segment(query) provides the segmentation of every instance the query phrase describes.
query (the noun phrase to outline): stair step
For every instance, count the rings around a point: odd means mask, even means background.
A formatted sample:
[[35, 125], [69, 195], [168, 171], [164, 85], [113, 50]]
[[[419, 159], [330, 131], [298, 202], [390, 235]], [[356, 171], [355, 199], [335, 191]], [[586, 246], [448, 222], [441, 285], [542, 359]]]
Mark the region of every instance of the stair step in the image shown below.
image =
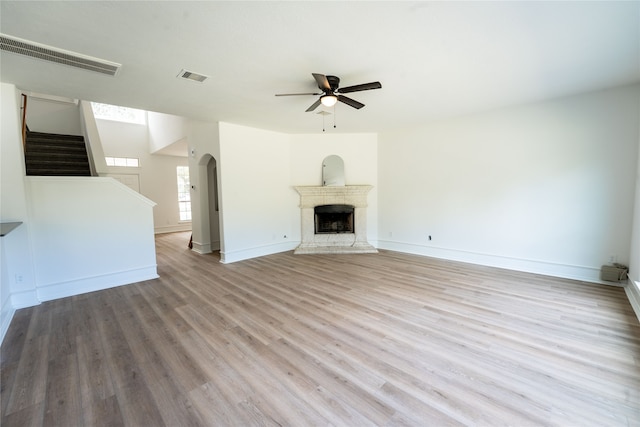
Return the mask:
[[32, 139], [35, 140], [39, 139], [52, 140], [50, 139], [57, 140], [80, 141], [84, 142], [84, 137], [80, 135], [55, 134], [37, 132], [27, 132], [27, 139], [30, 140]]
[[39, 169], [31, 170], [27, 169], [27, 175], [32, 176], [91, 176], [90, 172], [87, 170], [67, 169], [54, 168], [50, 169]]
[[62, 160], [54, 162], [43, 160], [36, 160], [28, 159], [26, 163], [27, 168], [51, 168], [55, 167], [68, 168], [74, 168], [79, 169], [83, 168], [85, 169], [89, 167], [89, 163], [87, 160], [83, 161]]
[[38, 132], [28, 132], [26, 140], [25, 153], [25, 162], [27, 175], [44, 176], [91, 176], [90, 167], [87, 151], [83, 137], [74, 135], [49, 134]]
[[63, 146], [78, 147], [76, 146], [84, 147], [85, 145], [84, 140], [71, 140], [49, 139], [35, 139], [27, 138], [27, 144], [35, 145], [40, 146], [38, 145], [53, 146]]
[[81, 159], [87, 159], [87, 155], [86, 152], [75, 152], [77, 151], [70, 152], [66, 152], [54, 151], [50, 152], [44, 151], [37, 151], [33, 152], [26, 152], [26, 158], [35, 158], [58, 159], [72, 158]]
[[57, 141], [53, 140], [41, 141], [35, 141], [27, 140], [26, 145], [29, 148], [61, 149], [64, 148], [74, 149], [78, 149], [82, 150], [86, 148], [84, 142], [80, 142], [72, 141], [71, 142], [65, 141]]

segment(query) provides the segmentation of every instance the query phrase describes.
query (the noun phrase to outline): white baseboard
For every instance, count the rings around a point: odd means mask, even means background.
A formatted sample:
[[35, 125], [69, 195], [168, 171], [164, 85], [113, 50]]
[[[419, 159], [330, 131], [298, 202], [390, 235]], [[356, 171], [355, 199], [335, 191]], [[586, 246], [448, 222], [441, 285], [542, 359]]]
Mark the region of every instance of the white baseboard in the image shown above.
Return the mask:
[[229, 251], [221, 252], [221, 263], [231, 263], [257, 257], [293, 250], [300, 244], [299, 240], [294, 242], [283, 242], [235, 251]]
[[154, 234], [160, 234], [178, 232], [182, 232], [191, 231], [192, 227], [191, 223], [187, 223], [185, 224], [174, 225], [168, 226], [163, 226], [155, 227], [154, 230]]
[[625, 292], [630, 303], [639, 321], [640, 321], [640, 282], [635, 282], [629, 278], [629, 283], [625, 287]]
[[212, 241], [214, 242], [204, 244], [196, 242], [192, 242], [192, 250], [197, 253], [200, 254], [207, 254], [220, 250], [220, 241]]
[[579, 266], [516, 258], [456, 250], [430, 246], [426, 246], [382, 240], [378, 240], [378, 248], [383, 249], [462, 262], [525, 272], [589, 282], [617, 286], [624, 286], [614, 282], [607, 282], [600, 280], [600, 267], [593, 267]]
[[197, 253], [200, 254], [208, 254], [212, 252], [211, 245], [210, 243], [201, 243], [193, 241], [192, 242], [192, 250]]
[[11, 304], [13, 308], [17, 310], [23, 308], [39, 305], [41, 301], [38, 298], [37, 291], [36, 288], [25, 291], [11, 293]]
[[0, 345], [4, 339], [4, 338], [16, 311], [23, 308], [34, 306], [40, 304], [40, 302], [37, 297], [35, 288], [31, 290], [13, 293], [6, 299], [1, 308], [0, 315]]
[[157, 267], [155, 264], [150, 266], [98, 276], [88, 277], [71, 281], [51, 284], [44, 286], [38, 286], [36, 290], [39, 301], [47, 301], [115, 287], [158, 278]]
[[11, 299], [9, 296], [2, 305], [0, 312], [0, 344], [2, 343], [7, 332], [16, 310], [11, 303]]

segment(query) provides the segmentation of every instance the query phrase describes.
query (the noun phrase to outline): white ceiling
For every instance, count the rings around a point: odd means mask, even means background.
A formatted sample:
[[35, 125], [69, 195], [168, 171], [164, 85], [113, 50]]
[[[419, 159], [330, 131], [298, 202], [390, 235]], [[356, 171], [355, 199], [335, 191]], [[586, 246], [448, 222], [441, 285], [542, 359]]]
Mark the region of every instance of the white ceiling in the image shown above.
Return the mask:
[[[120, 72], [113, 77], [1, 52], [0, 79], [22, 89], [42, 93], [121, 105], [206, 120], [215, 120], [292, 133], [322, 132], [322, 116], [304, 110], [316, 100], [315, 96], [275, 97], [275, 93], [310, 92], [317, 90], [311, 72], [340, 76], [342, 87], [379, 80], [383, 89], [349, 94], [366, 105], [361, 111], [339, 103], [335, 111], [337, 128], [333, 130], [333, 115], [326, 116], [327, 132], [378, 132], [453, 116], [640, 82], [640, 1], [543, 2], [333, 2], [323, 1], [267, 2], [164, 1], [160, 2], [76, 1], [33, 2], [1, 0], [0, 5], [0, 31], [5, 34], [122, 64]], [[182, 69], [211, 76], [202, 84], [175, 78]]]

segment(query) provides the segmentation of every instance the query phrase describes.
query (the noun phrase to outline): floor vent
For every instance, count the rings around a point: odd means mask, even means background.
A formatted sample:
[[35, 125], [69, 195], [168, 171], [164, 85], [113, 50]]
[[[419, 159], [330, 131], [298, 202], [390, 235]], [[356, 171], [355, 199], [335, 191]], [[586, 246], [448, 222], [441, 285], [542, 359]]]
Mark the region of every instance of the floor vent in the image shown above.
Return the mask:
[[122, 64], [120, 64], [88, 56], [25, 40], [3, 34], [0, 34], [0, 50], [60, 64], [108, 75], [115, 76]]
[[207, 76], [196, 73], [182, 69], [178, 75], [177, 77], [197, 82], [201, 83], [208, 78]]

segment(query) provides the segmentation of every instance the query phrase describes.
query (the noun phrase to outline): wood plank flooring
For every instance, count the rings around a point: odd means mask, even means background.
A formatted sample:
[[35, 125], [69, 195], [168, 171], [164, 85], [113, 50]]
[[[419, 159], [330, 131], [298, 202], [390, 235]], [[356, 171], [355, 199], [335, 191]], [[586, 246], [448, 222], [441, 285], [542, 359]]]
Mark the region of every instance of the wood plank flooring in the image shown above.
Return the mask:
[[1, 426], [279, 426], [460, 426], [640, 426], [640, 326], [622, 289], [384, 251], [366, 255], [293, 255], [291, 251], [223, 266], [216, 255], [197, 255], [187, 249], [188, 232], [156, 236], [159, 279], [49, 302], [17, 312], [1, 348]]

